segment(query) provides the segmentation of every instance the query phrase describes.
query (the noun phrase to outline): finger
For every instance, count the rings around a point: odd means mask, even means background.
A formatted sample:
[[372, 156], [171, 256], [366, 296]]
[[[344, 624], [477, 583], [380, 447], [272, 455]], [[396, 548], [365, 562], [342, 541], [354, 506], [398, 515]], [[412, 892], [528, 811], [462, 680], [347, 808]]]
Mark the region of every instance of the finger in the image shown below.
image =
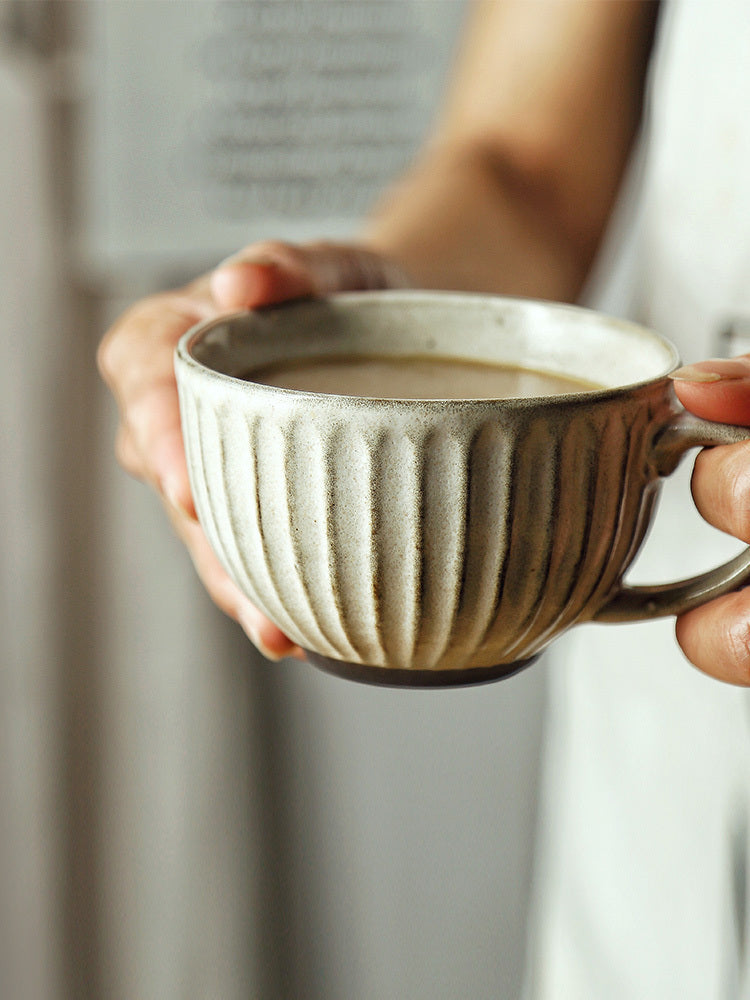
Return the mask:
[[743, 686], [750, 686], [750, 587], [724, 596], [678, 617], [676, 625], [677, 639], [685, 654], [693, 664], [708, 675], [728, 683]]
[[201, 581], [214, 602], [222, 611], [239, 623], [248, 637], [264, 656], [273, 661], [289, 656], [304, 658], [302, 651], [258, 609], [251, 603], [233, 582], [219, 562], [199, 524], [179, 510], [168, 508], [172, 523], [178, 535], [190, 553], [195, 568]]
[[256, 244], [247, 248], [216, 269], [211, 279], [211, 290], [219, 308], [228, 310], [260, 307], [309, 296], [320, 296], [336, 292], [403, 287], [407, 284], [406, 276], [395, 264], [373, 252], [355, 245], [321, 242], [299, 246], [275, 241]]
[[176, 384], [173, 375], [159, 382], [144, 382], [142, 389], [127, 405], [123, 418], [130, 443], [131, 455], [137, 456], [137, 466], [129, 471], [150, 483], [165, 500], [192, 518], [196, 517], [188, 474]]
[[131, 435], [126, 425], [122, 422], [118, 428], [115, 441], [115, 456], [120, 466], [128, 473], [138, 479], [141, 462], [141, 457], [135, 446]]
[[141, 300], [124, 313], [103, 337], [97, 353], [97, 360], [101, 375], [120, 403], [127, 403], [131, 396], [139, 392], [143, 382], [144, 372], [159, 378], [173, 377], [172, 352], [178, 340], [190, 327], [215, 313], [215, 306], [209, 294], [208, 279], [202, 279], [181, 292], [159, 294]]
[[713, 359], [684, 367], [672, 373], [676, 392], [683, 405], [696, 415], [705, 419], [750, 426], [750, 355], [730, 359]]
[[192, 503], [180, 427], [178, 397], [173, 365], [173, 353], [176, 343], [186, 330], [215, 311], [208, 293], [208, 284], [206, 280], [195, 284], [185, 292], [150, 297], [129, 310], [111, 329], [103, 339], [97, 357], [101, 373], [117, 401], [123, 426], [119, 437], [118, 455], [124, 467], [132, 474], [151, 483], [163, 495], [168, 496], [172, 504], [192, 513]]
[[737, 444], [705, 449], [696, 458], [692, 478], [692, 492], [697, 508], [706, 521], [719, 529], [750, 544], [750, 442], [742, 442]]
[[260, 651], [272, 660], [285, 656], [304, 656], [301, 650], [247, 600], [226, 573], [213, 552], [196, 518], [188, 478], [173, 365], [173, 351], [178, 340], [192, 325], [217, 313], [206, 276], [179, 292], [152, 296], [128, 310], [103, 339], [97, 357], [102, 376], [115, 395], [121, 414], [121, 423], [116, 442], [117, 456], [124, 468], [132, 474], [151, 483], [161, 495], [173, 526], [188, 549], [200, 578], [215, 603], [227, 614], [237, 620]]

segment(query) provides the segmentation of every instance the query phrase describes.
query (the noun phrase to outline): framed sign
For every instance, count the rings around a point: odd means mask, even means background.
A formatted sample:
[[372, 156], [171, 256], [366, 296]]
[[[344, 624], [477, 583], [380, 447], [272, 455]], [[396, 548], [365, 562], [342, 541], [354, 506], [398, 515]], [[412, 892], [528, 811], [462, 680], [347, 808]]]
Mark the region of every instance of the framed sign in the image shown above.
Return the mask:
[[83, 4], [86, 78], [79, 142], [80, 256], [85, 267], [96, 271], [148, 266], [155, 260], [169, 260], [177, 265], [215, 259], [254, 239], [340, 237], [351, 233], [378, 193], [406, 165], [426, 133], [441, 93], [464, 10], [457, 0], [123, 0]]

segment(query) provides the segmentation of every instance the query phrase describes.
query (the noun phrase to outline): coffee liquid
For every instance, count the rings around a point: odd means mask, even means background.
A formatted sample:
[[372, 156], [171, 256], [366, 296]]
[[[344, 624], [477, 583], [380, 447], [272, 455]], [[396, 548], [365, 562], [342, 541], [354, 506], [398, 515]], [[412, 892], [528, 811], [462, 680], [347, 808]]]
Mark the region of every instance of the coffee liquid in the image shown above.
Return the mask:
[[252, 370], [245, 377], [251, 381], [283, 388], [321, 393], [374, 398], [403, 399], [484, 399], [536, 397], [576, 393], [598, 389], [602, 386], [576, 378], [519, 367], [461, 359], [419, 356], [335, 356], [328, 358], [311, 358], [288, 360]]

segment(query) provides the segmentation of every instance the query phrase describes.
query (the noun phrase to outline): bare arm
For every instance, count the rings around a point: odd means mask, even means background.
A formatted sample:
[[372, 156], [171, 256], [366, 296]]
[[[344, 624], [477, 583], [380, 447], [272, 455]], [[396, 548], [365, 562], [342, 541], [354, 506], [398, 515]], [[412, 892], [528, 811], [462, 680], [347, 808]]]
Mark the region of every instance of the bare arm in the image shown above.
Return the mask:
[[640, 120], [647, 68], [658, 4], [628, 0], [521, 0], [517, 2], [483, 1], [474, 6], [451, 87], [433, 137], [413, 168], [382, 201], [367, 231], [367, 242], [399, 261], [417, 284], [530, 295], [565, 300], [574, 299], [580, 291], [605, 228]]

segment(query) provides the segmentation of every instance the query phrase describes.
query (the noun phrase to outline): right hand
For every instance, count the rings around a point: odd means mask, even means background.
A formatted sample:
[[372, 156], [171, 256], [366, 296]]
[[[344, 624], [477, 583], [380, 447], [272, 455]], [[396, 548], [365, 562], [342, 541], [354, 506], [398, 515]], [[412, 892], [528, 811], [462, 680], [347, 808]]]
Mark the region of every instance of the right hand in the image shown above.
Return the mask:
[[[677, 620], [676, 632], [678, 641], [689, 660], [707, 674], [726, 682], [750, 688], [750, 587], [746, 586], [681, 615]], [[750, 544], [750, 441], [703, 449], [696, 458], [692, 479], [693, 496], [699, 512], [713, 526]], [[740, 358], [705, 361], [673, 372], [676, 392], [684, 406], [703, 419], [750, 426], [750, 354]]]
[[324, 295], [342, 291], [406, 286], [406, 278], [398, 267], [377, 254], [360, 246], [319, 242], [300, 246], [279, 242], [254, 243], [220, 265], [216, 270], [177, 290], [153, 295], [136, 303], [108, 330], [97, 353], [100, 372], [118, 402], [120, 421], [115, 450], [123, 469], [152, 486], [159, 496], [176, 531], [190, 553], [199, 576], [214, 602], [240, 625], [263, 654], [272, 659], [303, 654], [262, 612], [253, 606], [230, 579], [213, 552], [198, 521], [191, 494], [183, 442], [172, 353], [180, 337], [194, 324], [228, 312], [280, 303], [295, 298]]

